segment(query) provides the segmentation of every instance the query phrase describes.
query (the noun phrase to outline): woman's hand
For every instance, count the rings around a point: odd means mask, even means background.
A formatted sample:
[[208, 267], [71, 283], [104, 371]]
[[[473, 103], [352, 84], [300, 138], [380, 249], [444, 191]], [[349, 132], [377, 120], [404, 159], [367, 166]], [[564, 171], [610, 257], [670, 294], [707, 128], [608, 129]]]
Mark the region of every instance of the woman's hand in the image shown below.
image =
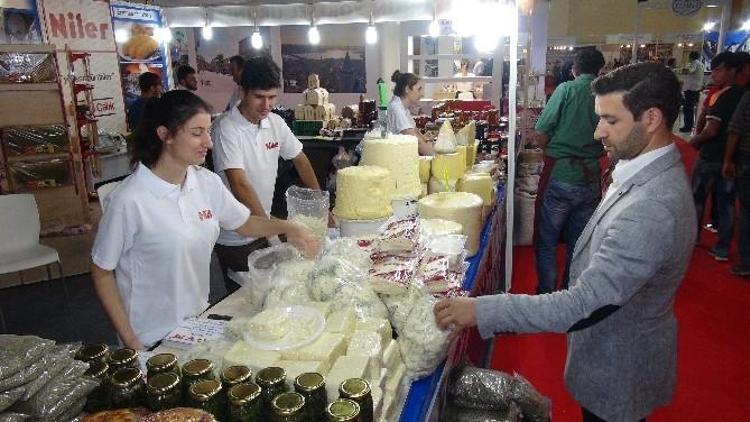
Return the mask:
[[320, 242], [308, 229], [300, 225], [293, 223], [288, 223], [289, 227], [286, 232], [287, 241], [297, 248], [306, 258], [312, 258], [318, 255], [320, 247]]
[[457, 298], [445, 299], [438, 302], [434, 307], [434, 312], [437, 325], [443, 329], [450, 329], [459, 331], [465, 328], [469, 328], [477, 325], [476, 316], [476, 298], [469, 298], [459, 297]]

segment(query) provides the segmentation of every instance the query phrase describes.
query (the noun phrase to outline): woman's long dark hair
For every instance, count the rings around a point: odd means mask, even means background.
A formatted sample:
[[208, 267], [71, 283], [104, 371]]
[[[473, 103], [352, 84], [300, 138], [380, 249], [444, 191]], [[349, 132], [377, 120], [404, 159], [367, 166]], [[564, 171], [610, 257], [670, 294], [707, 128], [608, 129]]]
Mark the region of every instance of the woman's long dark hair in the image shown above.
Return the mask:
[[394, 95], [400, 97], [404, 96], [407, 87], [412, 88], [420, 81], [420, 77], [413, 73], [403, 73], [397, 70], [392, 74], [391, 80], [395, 83], [394, 91]]
[[137, 130], [134, 136], [130, 151], [131, 155], [131, 164], [134, 165], [140, 162], [150, 168], [156, 163], [162, 153], [163, 141], [158, 137], [157, 130], [158, 126], [164, 126], [173, 134], [192, 117], [201, 112], [210, 113], [211, 108], [206, 102], [196, 95], [186, 90], [176, 90], [168, 92], [159, 98], [153, 98], [147, 101]]

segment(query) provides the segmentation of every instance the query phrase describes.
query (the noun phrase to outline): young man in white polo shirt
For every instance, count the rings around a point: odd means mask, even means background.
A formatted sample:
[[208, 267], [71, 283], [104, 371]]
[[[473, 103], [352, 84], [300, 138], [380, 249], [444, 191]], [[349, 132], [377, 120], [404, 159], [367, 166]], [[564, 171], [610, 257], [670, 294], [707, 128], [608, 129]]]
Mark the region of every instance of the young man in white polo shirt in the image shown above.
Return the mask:
[[[268, 57], [254, 57], [245, 62], [240, 83], [242, 95], [241, 103], [224, 113], [214, 125], [213, 139], [215, 144], [213, 150], [214, 169], [237, 199], [248, 207], [255, 216], [270, 216], [279, 158], [292, 161], [304, 185], [312, 189], [320, 189], [316, 176], [308, 159], [302, 151], [302, 144], [293, 134], [281, 117], [271, 112], [276, 102], [281, 84], [279, 67]], [[268, 245], [266, 240], [241, 237], [233, 232], [222, 230], [215, 248], [228, 291], [235, 291], [239, 286], [226, 276], [228, 270], [247, 271], [247, 257], [253, 251]]]

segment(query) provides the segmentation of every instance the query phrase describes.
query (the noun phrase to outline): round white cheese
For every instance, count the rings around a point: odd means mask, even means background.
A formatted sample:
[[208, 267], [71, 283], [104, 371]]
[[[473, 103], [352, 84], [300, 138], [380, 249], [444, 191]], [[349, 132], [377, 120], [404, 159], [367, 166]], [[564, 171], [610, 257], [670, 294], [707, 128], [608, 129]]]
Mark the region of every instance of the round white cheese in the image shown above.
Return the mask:
[[464, 192], [441, 192], [439, 193], [431, 194], [419, 200], [418, 207], [420, 217], [429, 219], [433, 218], [449, 220], [453, 221], [462, 225], [463, 229], [463, 234], [468, 237], [466, 248], [470, 256], [474, 255], [478, 251], [482, 225], [482, 210], [483, 202], [482, 198], [475, 194]]
[[391, 199], [417, 199], [421, 192], [421, 184], [419, 174], [418, 141], [416, 137], [409, 135], [390, 135], [386, 138], [365, 138], [363, 142], [363, 148], [361, 164], [366, 165], [379, 166], [389, 170], [394, 183]]
[[386, 217], [392, 214], [391, 200], [395, 186], [390, 170], [377, 166], [361, 165], [363, 166], [353, 166], [342, 169], [337, 172], [336, 181], [337, 190], [335, 208], [334, 212], [337, 217], [348, 220], [371, 220]]

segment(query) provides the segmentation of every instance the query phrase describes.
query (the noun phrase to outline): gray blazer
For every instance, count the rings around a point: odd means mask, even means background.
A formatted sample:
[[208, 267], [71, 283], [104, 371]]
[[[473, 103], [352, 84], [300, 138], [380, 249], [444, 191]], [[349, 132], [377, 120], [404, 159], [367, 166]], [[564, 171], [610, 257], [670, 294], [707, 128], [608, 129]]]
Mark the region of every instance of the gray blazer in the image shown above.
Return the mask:
[[676, 382], [677, 324], [672, 311], [675, 293], [685, 273], [696, 237], [695, 212], [690, 186], [679, 153], [675, 148], [649, 164], [623, 183], [617, 192], [600, 204], [577, 241], [572, 260], [569, 290], [536, 296], [503, 294], [478, 298], [476, 306], [478, 329], [484, 339], [506, 332], [567, 332], [575, 324], [607, 305], [620, 306], [613, 313], [585, 328], [569, 333], [565, 380], [567, 388], [581, 405], [609, 422], [633, 422], [650, 414], [655, 408], [671, 402]]

